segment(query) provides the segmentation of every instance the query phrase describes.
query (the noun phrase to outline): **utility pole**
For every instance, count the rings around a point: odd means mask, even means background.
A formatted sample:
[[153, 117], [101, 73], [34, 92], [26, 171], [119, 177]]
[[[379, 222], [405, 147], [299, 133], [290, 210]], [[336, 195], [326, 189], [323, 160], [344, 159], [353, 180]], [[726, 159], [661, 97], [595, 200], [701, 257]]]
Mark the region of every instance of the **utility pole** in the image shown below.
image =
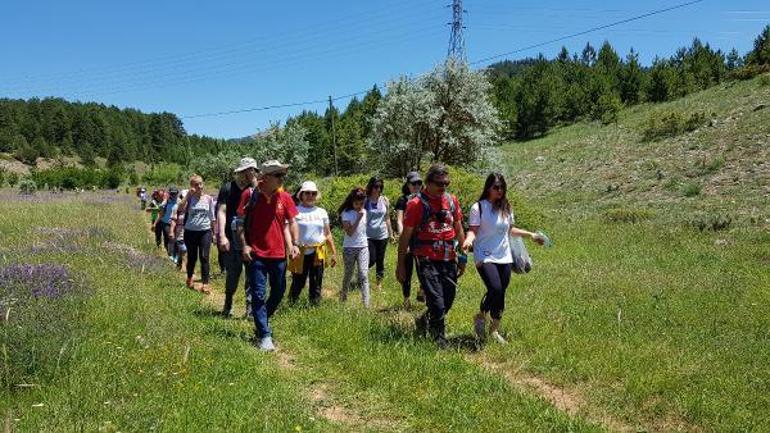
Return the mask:
[[463, 32], [464, 28], [463, 21], [463, 15], [467, 12], [463, 7], [463, 0], [453, 0], [451, 5], [452, 11], [452, 22], [448, 24], [451, 26], [450, 38], [447, 57], [466, 62], [465, 43]]
[[334, 170], [335, 176], [338, 176], [338, 165], [337, 152], [336, 137], [336, 133], [334, 117], [334, 113], [333, 100], [331, 94], [329, 97], [329, 110], [331, 122], [332, 132], [333, 149], [334, 161]]

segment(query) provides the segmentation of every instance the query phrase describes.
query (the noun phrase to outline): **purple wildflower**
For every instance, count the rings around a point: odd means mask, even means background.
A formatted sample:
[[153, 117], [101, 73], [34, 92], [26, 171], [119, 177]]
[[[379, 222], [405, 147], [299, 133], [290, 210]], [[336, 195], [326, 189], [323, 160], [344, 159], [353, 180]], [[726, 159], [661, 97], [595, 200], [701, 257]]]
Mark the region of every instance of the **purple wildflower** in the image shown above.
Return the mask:
[[56, 264], [13, 264], [0, 268], [0, 292], [9, 297], [23, 296], [26, 292], [36, 298], [57, 298], [73, 290], [73, 281], [66, 267]]

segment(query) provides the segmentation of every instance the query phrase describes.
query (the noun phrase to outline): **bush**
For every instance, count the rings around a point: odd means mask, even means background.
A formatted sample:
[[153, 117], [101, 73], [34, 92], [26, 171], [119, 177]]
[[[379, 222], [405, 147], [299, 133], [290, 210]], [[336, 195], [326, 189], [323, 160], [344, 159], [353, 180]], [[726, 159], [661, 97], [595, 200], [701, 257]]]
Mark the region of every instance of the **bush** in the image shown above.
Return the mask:
[[37, 185], [35, 181], [31, 179], [22, 179], [18, 185], [20, 194], [29, 195], [34, 195], [37, 191]]
[[642, 135], [643, 141], [655, 141], [663, 138], [674, 137], [683, 133], [693, 131], [705, 123], [706, 115], [702, 112], [698, 112], [692, 113], [688, 116], [676, 111], [664, 111], [654, 113], [649, 117], [645, 125]]
[[186, 175], [179, 165], [171, 163], [165, 164], [166, 163], [155, 165], [142, 176], [142, 182], [150, 185], [161, 186], [186, 184]]
[[605, 125], [613, 123], [617, 123], [618, 118], [618, 114], [622, 108], [622, 103], [619, 97], [612, 93], [605, 93], [599, 98], [592, 114], [595, 120], [600, 120]]
[[654, 212], [644, 209], [622, 208], [616, 208], [605, 211], [603, 214], [604, 219], [611, 222], [634, 223], [638, 223], [649, 219], [654, 216]]
[[715, 231], [713, 232], [727, 230], [731, 227], [733, 220], [731, 216], [727, 215], [714, 214], [710, 215], [703, 214], [695, 216], [690, 222], [689, 224], [700, 231]]
[[748, 65], [744, 67], [731, 72], [729, 76], [732, 79], [743, 80], [747, 80], [752, 79], [762, 74], [770, 73], [770, 65]]
[[765, 74], [761, 76], [758, 81], [760, 86], [761, 86], [765, 87], [770, 86], [770, 74]]
[[694, 197], [700, 195], [702, 190], [702, 186], [696, 183], [686, 183], [682, 186], [681, 193], [686, 197]]
[[18, 174], [13, 172], [9, 172], [6, 176], [6, 180], [10, 188], [16, 186], [19, 181], [19, 176]]
[[120, 170], [111, 169], [107, 170], [89, 168], [67, 167], [55, 167], [41, 171], [33, 171], [31, 178], [39, 185], [45, 184], [50, 188], [54, 188], [73, 189], [77, 188], [84, 189], [92, 189], [96, 188], [105, 189], [115, 189], [121, 184], [123, 177]]

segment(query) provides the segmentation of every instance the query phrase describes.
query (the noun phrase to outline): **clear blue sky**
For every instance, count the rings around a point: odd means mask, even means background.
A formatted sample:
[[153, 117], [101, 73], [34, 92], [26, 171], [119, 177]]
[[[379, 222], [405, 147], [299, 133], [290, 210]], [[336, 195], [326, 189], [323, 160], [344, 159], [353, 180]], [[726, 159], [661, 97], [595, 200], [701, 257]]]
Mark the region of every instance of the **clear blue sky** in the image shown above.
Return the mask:
[[[418, 74], [440, 63], [447, 51], [450, 0], [243, 1], [135, 0], [130, 2], [37, 0], [2, 0], [0, 8], [0, 97], [60, 96], [72, 100], [95, 101], [149, 111], [169, 111], [182, 116], [312, 100], [353, 93], [403, 74]], [[467, 54], [471, 61], [684, 2], [676, 0], [607, 1], [603, 0], [465, 0]], [[696, 37], [726, 51], [734, 47], [743, 54], [751, 48], [753, 40], [770, 20], [770, 4], [765, 0], [707, 0], [696, 5], [563, 42], [571, 51], [580, 50], [588, 40], [597, 47], [607, 38], [623, 56], [633, 46], [647, 65], [655, 55], [667, 56]], [[188, 132], [228, 138], [248, 135], [300, 111], [297, 107], [213, 117], [183, 119]], [[543, 54], [553, 58], [561, 43], [512, 55], [512, 59]], [[323, 103], [304, 107], [322, 111]]]

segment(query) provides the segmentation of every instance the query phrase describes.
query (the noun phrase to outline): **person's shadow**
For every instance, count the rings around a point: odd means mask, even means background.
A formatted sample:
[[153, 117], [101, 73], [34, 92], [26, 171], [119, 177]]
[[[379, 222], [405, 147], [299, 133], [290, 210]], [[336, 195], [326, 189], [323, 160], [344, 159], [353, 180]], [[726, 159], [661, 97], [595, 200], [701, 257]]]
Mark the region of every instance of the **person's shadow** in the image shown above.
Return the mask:
[[[408, 312], [400, 307], [386, 307], [376, 310], [380, 313], [384, 315], [387, 322], [384, 326], [371, 328], [371, 334], [372, 338], [389, 344], [401, 344], [405, 343], [418, 344], [433, 344], [429, 337], [428, 333], [421, 330], [416, 326], [416, 319], [419, 315], [415, 315], [412, 308]], [[482, 345], [473, 334], [448, 335], [447, 339], [451, 350], [474, 353], [482, 349]]]

